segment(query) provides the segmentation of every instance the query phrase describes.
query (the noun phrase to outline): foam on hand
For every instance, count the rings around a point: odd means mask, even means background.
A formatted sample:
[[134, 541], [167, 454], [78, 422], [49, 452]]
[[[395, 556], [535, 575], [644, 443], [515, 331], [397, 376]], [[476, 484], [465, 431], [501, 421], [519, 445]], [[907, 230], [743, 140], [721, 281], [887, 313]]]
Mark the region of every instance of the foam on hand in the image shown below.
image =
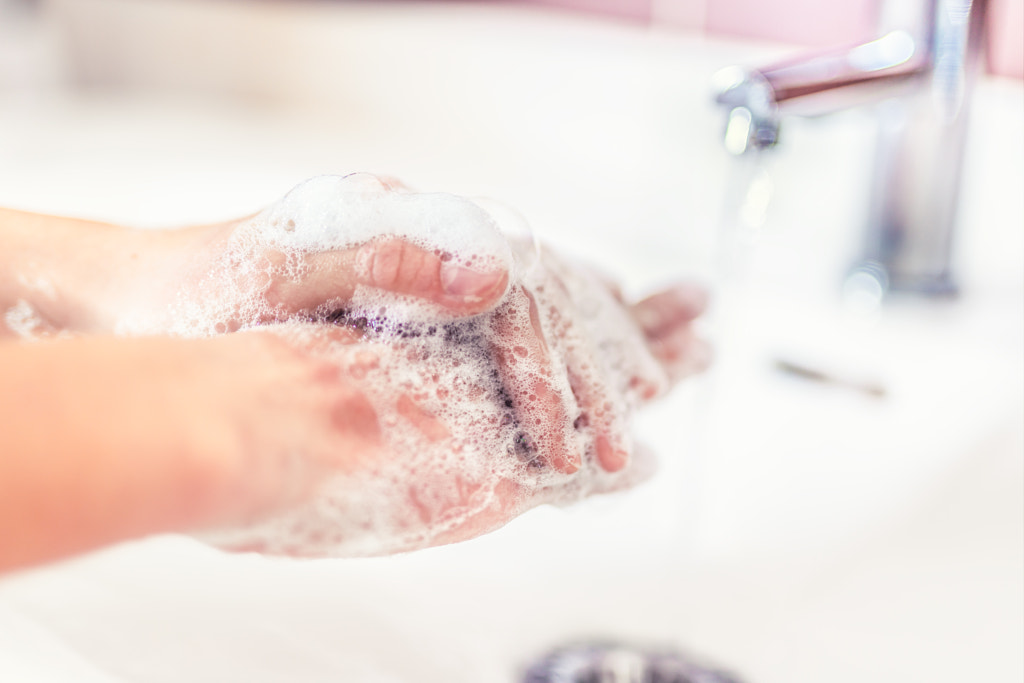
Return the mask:
[[314, 252], [353, 247], [385, 235], [401, 237], [421, 246], [441, 250], [454, 256], [469, 255], [473, 258], [493, 258], [500, 264], [508, 265], [509, 249], [491, 216], [474, 203], [457, 196], [442, 193], [420, 194], [397, 190], [378, 178], [368, 174], [353, 174], [346, 176], [321, 176], [305, 181], [276, 203], [266, 209], [235, 234], [234, 240], [285, 250]]
[[268, 302], [267, 294], [274, 282], [301, 282], [309, 272], [308, 257], [322, 252], [352, 250], [381, 237], [399, 237], [414, 245], [443, 256], [450, 264], [479, 272], [508, 270], [513, 266], [511, 250], [492, 216], [471, 201], [445, 193], [416, 194], [369, 174], [359, 173], [345, 176], [318, 176], [301, 183], [276, 203], [233, 228], [226, 245], [216, 244], [210, 261], [198, 256], [191, 271], [178, 278], [186, 282], [168, 310], [142, 306], [120, 316], [114, 328], [117, 333], [131, 335], [171, 332], [181, 336], [207, 336], [290, 319], [296, 312]]
[[[314, 500], [275, 518], [245, 528], [222, 531], [204, 536], [215, 543], [289, 555], [330, 556], [376, 555], [427, 546], [487, 530], [542, 502], [567, 503], [594, 492], [620, 489], [638, 478], [635, 466], [613, 474], [601, 466], [597, 448], [599, 436], [621, 451], [631, 451], [627, 421], [645, 391], [665, 389], [668, 379], [619, 301], [594, 275], [524, 241], [508, 242], [483, 208], [451, 195], [398, 193], [373, 178], [313, 178], [245, 225], [233, 239], [244, 250], [269, 247], [290, 253], [342, 248], [393, 234], [475, 264], [485, 257], [510, 269], [513, 280], [504, 299], [493, 311], [464, 319], [439, 318], [436, 307], [371, 288], [359, 288], [351, 301], [322, 308], [318, 324], [343, 325], [362, 334], [357, 344], [335, 343], [320, 351], [344, 369], [346, 380], [371, 400], [382, 434], [383, 448], [354, 470], [324, 482]], [[310, 335], [309, 317], [291, 321], [276, 320], [279, 330]], [[241, 326], [257, 326], [265, 317], [256, 299]], [[579, 463], [578, 469], [554, 466], [562, 453]]]

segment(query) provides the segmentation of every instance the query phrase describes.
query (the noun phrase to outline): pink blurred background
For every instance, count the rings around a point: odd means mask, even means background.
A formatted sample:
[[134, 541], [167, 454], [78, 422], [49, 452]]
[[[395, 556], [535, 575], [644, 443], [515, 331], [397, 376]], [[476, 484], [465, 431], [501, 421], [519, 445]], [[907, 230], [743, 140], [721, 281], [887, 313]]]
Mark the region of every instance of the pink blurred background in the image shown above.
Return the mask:
[[[641, 22], [687, 29], [719, 35], [753, 38], [817, 47], [848, 43], [874, 37], [880, 0], [849, 0], [839, 3], [829, 3], [813, 0], [525, 0], [532, 3], [594, 12]], [[1024, 79], [1024, 0], [992, 0], [989, 20], [990, 36], [988, 55], [989, 72]]]

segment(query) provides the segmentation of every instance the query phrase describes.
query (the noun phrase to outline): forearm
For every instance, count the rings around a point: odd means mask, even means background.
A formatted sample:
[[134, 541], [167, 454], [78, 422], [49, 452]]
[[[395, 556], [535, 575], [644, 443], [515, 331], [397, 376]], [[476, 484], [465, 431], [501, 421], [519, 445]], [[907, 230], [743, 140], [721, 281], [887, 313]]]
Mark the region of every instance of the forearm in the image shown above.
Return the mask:
[[63, 331], [102, 332], [111, 330], [118, 306], [130, 304], [129, 298], [144, 293], [153, 273], [185, 266], [181, 248], [194, 238], [192, 231], [145, 231], [85, 220], [37, 214], [0, 208], [0, 336], [46, 336]]
[[[146, 534], [202, 528], [240, 522], [273, 510], [307, 485], [302, 472], [287, 471], [290, 464], [262, 456], [253, 446], [250, 414], [267, 419], [239, 396], [270, 395], [276, 379], [255, 370], [232, 385], [229, 373], [237, 377], [244, 366], [271, 360], [256, 338], [234, 340], [113, 339], [103, 338], [52, 341], [33, 344], [0, 341], [0, 412], [4, 425], [0, 432], [0, 570], [30, 565]], [[282, 478], [297, 478], [287, 486]]]

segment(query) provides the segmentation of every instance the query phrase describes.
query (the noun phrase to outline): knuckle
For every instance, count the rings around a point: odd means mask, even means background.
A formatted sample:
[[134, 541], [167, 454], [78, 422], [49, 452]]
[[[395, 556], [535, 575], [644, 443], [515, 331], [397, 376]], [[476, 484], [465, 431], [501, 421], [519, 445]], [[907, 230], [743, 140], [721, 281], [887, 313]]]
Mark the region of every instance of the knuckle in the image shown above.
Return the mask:
[[389, 289], [393, 288], [399, 281], [403, 263], [406, 257], [404, 243], [398, 240], [389, 240], [373, 245], [370, 256], [369, 271], [372, 284], [379, 287]]
[[370, 260], [369, 272], [373, 285], [380, 288], [403, 293], [419, 293], [430, 292], [439, 287], [439, 271], [430, 254], [400, 239], [391, 239], [374, 245]]

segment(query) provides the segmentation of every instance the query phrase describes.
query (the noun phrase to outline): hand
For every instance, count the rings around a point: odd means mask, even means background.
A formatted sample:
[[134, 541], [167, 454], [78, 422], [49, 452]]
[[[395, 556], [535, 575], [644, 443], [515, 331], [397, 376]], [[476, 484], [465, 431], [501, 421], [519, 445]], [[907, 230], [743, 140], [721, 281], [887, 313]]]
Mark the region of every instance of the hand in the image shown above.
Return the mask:
[[627, 429], [630, 412], [668, 389], [671, 383], [702, 368], [708, 357], [706, 346], [693, 333], [692, 322], [704, 308], [703, 292], [690, 286], [665, 291], [628, 307], [596, 278], [547, 254], [528, 268], [493, 313], [443, 324], [362, 315], [358, 310], [337, 318], [342, 330], [318, 326], [279, 329], [280, 333], [332, 365], [367, 398], [370, 409], [360, 412], [360, 425], [374, 424], [379, 442], [342, 475], [325, 481], [314, 500], [259, 526], [212, 535], [211, 540], [230, 548], [296, 555], [363, 555], [387, 553], [467, 539], [499, 527], [530, 507], [547, 502], [563, 502], [633, 484], [643, 473], [630, 466], [631, 446]]
[[275, 208], [247, 220], [175, 231], [136, 231], [100, 224], [0, 210], [0, 301], [5, 333], [28, 337], [93, 332], [170, 332], [209, 339], [84, 337], [41, 344], [2, 344], [0, 395], [12, 428], [2, 434], [0, 529], [14, 555], [0, 554], [0, 571], [152, 532], [244, 525], [277, 513], [276, 520], [221, 537], [233, 543], [291, 554], [372, 554], [466, 539], [495, 528], [532, 506], [626, 486], [637, 479], [626, 428], [631, 411], [704, 363], [707, 353], [689, 325], [704, 304], [692, 288], [661, 293], [630, 307], [598, 279], [547, 254], [535, 260], [523, 248], [514, 274], [488, 221], [473, 205], [441, 195], [428, 200], [443, 228], [461, 224], [463, 242], [448, 250], [452, 234], [420, 235], [425, 207], [386, 183], [363, 178], [374, 196], [397, 196], [388, 224], [348, 235], [348, 221], [314, 221], [325, 229], [296, 242]]
[[[74, 219], [51, 217], [0, 209], [0, 283], [0, 336], [44, 337], [64, 333], [174, 334], [181, 336], [206, 336], [284, 320], [311, 319], [345, 306], [359, 287], [410, 296], [434, 304], [440, 317], [472, 315], [492, 308], [505, 292], [509, 281], [507, 250], [490, 218], [469, 202], [446, 195], [413, 195], [394, 181], [358, 174], [342, 178], [326, 176], [307, 181], [260, 214], [224, 223], [171, 230], [137, 230]], [[428, 212], [471, 235], [481, 249], [462, 249], [457, 259], [445, 246], [445, 233], [423, 234], [422, 214]], [[310, 207], [322, 210], [310, 219]]]

